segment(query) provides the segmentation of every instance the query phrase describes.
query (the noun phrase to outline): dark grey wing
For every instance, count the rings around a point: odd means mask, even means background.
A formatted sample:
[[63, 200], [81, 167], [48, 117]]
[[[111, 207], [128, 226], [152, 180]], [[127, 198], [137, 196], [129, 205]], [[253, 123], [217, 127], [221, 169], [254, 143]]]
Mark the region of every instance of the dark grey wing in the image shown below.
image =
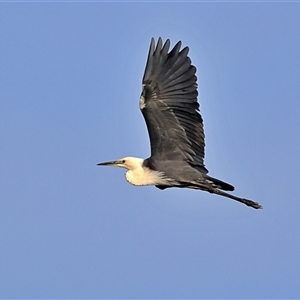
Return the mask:
[[179, 41], [169, 53], [170, 42], [168, 39], [163, 46], [160, 37], [155, 48], [155, 40], [152, 38], [143, 80], [143, 88], [140, 100], [140, 108], [145, 119], [149, 134], [151, 146], [151, 158], [153, 161], [170, 160], [185, 160], [203, 172], [208, 172], [204, 167], [204, 150], [205, 144], [204, 140], [203, 121], [199, 111], [197, 85], [196, 68], [192, 65], [188, 54], [189, 48], [186, 47], [180, 51], [181, 43]]

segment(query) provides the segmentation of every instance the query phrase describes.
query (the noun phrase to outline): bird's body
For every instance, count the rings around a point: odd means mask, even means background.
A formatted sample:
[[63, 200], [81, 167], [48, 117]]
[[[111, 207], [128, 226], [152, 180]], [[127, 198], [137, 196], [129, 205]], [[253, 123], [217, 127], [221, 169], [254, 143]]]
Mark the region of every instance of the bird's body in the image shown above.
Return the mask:
[[139, 107], [145, 119], [149, 134], [151, 145], [151, 156], [147, 159], [128, 157], [115, 161], [97, 164], [122, 167], [128, 170], [125, 175], [128, 182], [134, 185], [154, 185], [160, 189], [174, 187], [198, 189], [217, 194], [236, 200], [254, 208], [263, 208], [258, 203], [223, 192], [222, 190], [233, 191], [234, 186], [207, 175], [208, 171], [204, 164], [204, 149], [205, 145], [204, 138], [203, 121], [199, 111], [199, 104], [197, 100], [196, 68], [191, 63], [188, 53], [188, 46], [180, 51], [181, 41], [169, 52], [170, 42], [168, 39], [163, 45], [160, 37], [156, 46], [152, 38], [143, 80], [143, 88], [139, 103]]

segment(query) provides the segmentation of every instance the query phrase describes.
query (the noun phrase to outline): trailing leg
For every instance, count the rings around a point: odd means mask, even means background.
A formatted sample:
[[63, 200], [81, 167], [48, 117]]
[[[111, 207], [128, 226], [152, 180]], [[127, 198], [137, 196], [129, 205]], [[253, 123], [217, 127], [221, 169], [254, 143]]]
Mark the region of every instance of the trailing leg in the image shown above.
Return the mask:
[[243, 198], [242, 198], [229, 194], [217, 189], [213, 189], [208, 191], [211, 193], [214, 193], [231, 199], [235, 200], [244, 204], [248, 206], [252, 207], [256, 209], [262, 209], [263, 207], [258, 202], [254, 202], [254, 201]]

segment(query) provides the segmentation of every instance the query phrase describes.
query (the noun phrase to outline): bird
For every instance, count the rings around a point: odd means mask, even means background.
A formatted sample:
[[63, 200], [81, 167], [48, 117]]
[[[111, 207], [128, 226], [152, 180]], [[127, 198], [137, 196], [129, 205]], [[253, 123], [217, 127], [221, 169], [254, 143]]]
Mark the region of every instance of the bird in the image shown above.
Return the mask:
[[171, 51], [169, 38], [164, 43], [159, 36], [156, 46], [154, 38], [151, 39], [146, 65], [142, 81], [142, 90], [139, 102], [139, 107], [145, 120], [150, 140], [151, 156], [146, 159], [131, 157], [125, 157], [117, 160], [99, 163], [98, 166], [114, 166], [128, 169], [124, 176], [130, 184], [137, 186], [153, 185], [162, 190], [173, 187], [200, 190], [226, 197], [244, 204], [255, 209], [263, 208], [258, 202], [235, 196], [223, 191], [233, 191], [235, 187], [230, 184], [209, 176], [204, 163], [205, 139], [203, 124], [203, 119], [200, 113], [198, 98], [198, 89], [196, 73], [196, 69], [188, 55], [189, 47], [181, 49], [182, 41], [178, 41]]

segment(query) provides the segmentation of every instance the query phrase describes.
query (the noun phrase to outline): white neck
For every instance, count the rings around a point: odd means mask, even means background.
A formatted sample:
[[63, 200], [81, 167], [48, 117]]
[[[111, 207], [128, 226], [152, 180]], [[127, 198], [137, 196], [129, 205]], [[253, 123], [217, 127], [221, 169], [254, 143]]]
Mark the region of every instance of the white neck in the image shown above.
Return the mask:
[[149, 185], [153, 185], [162, 184], [165, 182], [162, 177], [162, 173], [160, 172], [150, 170], [141, 166], [132, 170], [128, 170], [125, 174], [126, 180], [130, 183], [134, 185], [140, 186]]

